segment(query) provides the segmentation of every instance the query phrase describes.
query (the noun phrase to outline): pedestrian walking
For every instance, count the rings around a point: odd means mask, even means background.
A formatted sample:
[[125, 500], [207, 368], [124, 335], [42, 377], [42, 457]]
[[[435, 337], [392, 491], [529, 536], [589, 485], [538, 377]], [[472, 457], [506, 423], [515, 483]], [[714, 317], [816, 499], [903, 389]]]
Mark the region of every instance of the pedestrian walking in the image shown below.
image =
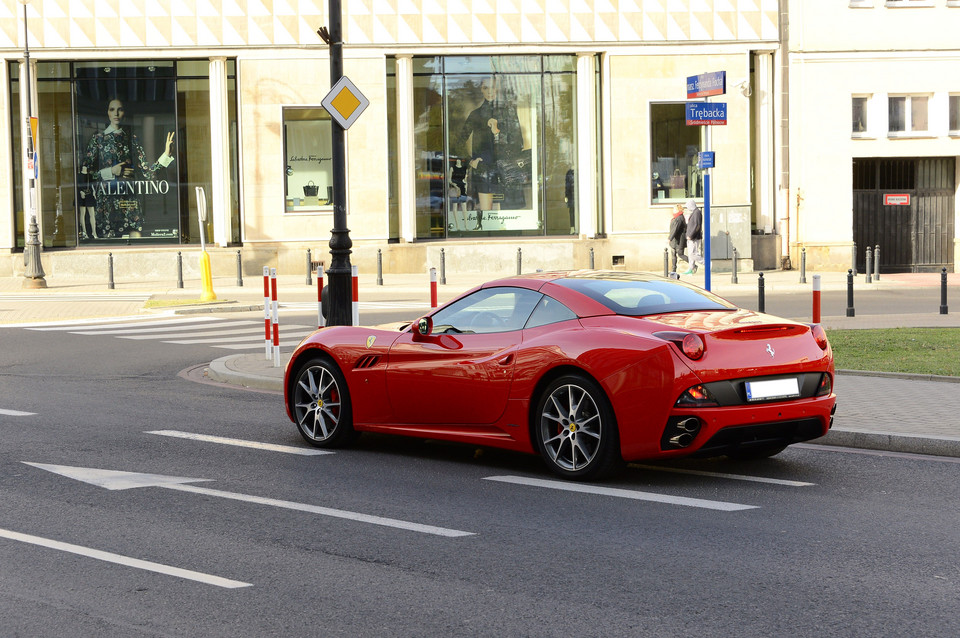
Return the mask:
[[670, 273], [677, 273], [678, 259], [688, 262], [688, 258], [685, 253], [686, 245], [686, 221], [684, 217], [684, 211], [682, 206], [678, 204], [674, 210], [669, 224], [668, 241], [671, 262]]
[[689, 249], [689, 269], [682, 274], [694, 274], [699, 266], [704, 263], [702, 252], [702, 243], [703, 239], [702, 228], [702, 214], [694, 199], [689, 199], [686, 203], [687, 218], [686, 223], [686, 232], [687, 246]]

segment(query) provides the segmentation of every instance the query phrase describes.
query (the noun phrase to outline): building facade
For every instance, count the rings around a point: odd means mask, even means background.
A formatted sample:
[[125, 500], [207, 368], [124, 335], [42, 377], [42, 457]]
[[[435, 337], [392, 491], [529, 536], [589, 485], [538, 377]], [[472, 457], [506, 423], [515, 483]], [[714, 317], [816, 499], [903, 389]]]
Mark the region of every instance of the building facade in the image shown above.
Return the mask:
[[[613, 267], [661, 270], [668, 222], [677, 204], [703, 199], [704, 171], [697, 167], [698, 152], [713, 150], [711, 255], [721, 270], [736, 251], [747, 267], [778, 268], [805, 248], [812, 263], [839, 264], [857, 236], [873, 243], [869, 213], [854, 214], [854, 192], [871, 190], [849, 166], [853, 157], [878, 162], [882, 157], [945, 158], [956, 172], [957, 138], [947, 128], [933, 139], [868, 138], [851, 132], [848, 113], [867, 96], [866, 112], [886, 111], [886, 96], [910, 98], [926, 90], [934, 113], [953, 108], [949, 22], [960, 18], [952, 0], [913, 2], [790, 2], [783, 0], [521, 1], [463, 0], [353, 0], [343, 3], [344, 71], [371, 104], [347, 131], [347, 218], [354, 245], [352, 260], [368, 271], [381, 250], [385, 270], [413, 272], [435, 264], [442, 247], [450, 268], [497, 273], [511, 270], [520, 246], [528, 268]], [[326, 251], [333, 223], [330, 116], [320, 104], [330, 89], [328, 49], [316, 31], [328, 23], [326, 2], [270, 0], [183, 2], [43, 1], [0, 3], [0, 126], [10, 143], [0, 146], [0, 251], [10, 252], [11, 272], [19, 270], [30, 217], [35, 210], [46, 262], [64, 271], [102, 251], [159, 256], [204, 239], [219, 248], [223, 262], [241, 248], [250, 271], [272, 262], [302, 269], [302, 250]], [[870, 57], [866, 41], [852, 45], [839, 24], [867, 20], [893, 30], [898, 23], [881, 24], [888, 4], [935, 5], [897, 9], [896, 13], [935, 15], [940, 49], [922, 54], [914, 64], [932, 63], [929, 86], [916, 86], [917, 72], [905, 72], [900, 88], [872, 83], [855, 67], [873, 63], [877, 80], [912, 42]], [[726, 125], [686, 125], [687, 77], [725, 71], [726, 93], [708, 99], [726, 104]], [[36, 155], [28, 154], [27, 113], [37, 118]], [[844, 180], [823, 176], [845, 161]], [[198, 196], [206, 201], [207, 220], [199, 221]], [[955, 194], [956, 175], [937, 192]], [[953, 264], [954, 236], [949, 230], [949, 261]]]
[[794, 263], [805, 248], [808, 260], [841, 268], [865, 269], [866, 249], [880, 250], [881, 271], [953, 271], [957, 260], [957, 191], [960, 149], [960, 44], [960, 2], [953, 0], [792, 0], [789, 4], [788, 46], [789, 74], [788, 137], [784, 143], [787, 173], [782, 179], [790, 198], [782, 203], [786, 219], [784, 239]]

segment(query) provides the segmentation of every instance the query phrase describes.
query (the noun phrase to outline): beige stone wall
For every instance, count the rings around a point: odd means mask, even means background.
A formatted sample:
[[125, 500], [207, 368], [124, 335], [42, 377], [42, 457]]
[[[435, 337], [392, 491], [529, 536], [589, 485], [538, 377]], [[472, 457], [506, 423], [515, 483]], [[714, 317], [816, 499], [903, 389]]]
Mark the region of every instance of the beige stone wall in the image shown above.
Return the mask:
[[[778, 0], [672, 0], [621, 2], [606, 0], [543, 0], [536, 2], [485, 0], [343, 0], [343, 37], [349, 45], [442, 44], [576, 43], [581, 42], [744, 41], [777, 39]], [[296, 46], [320, 44], [316, 30], [327, 23], [327, 0], [184, 0], [177, 2], [148, 2], [144, 0], [43, 0], [28, 7], [31, 45], [43, 49], [122, 49], [184, 47]], [[0, 49], [23, 49], [22, 6], [15, 0], [0, 0]], [[839, 0], [821, 0], [809, 4], [834, 3]]]
[[[319, 106], [329, 89], [329, 66], [326, 59], [305, 56], [286, 59], [243, 59], [239, 63], [241, 138], [244, 173], [243, 202], [244, 217], [243, 238], [250, 242], [328, 240], [333, 224], [332, 208], [314, 213], [284, 213], [283, 172], [282, 110], [284, 106]], [[387, 164], [385, 96], [385, 64], [382, 57], [347, 59], [344, 72], [372, 103], [346, 133], [348, 168], [348, 226], [354, 239], [387, 239]]]

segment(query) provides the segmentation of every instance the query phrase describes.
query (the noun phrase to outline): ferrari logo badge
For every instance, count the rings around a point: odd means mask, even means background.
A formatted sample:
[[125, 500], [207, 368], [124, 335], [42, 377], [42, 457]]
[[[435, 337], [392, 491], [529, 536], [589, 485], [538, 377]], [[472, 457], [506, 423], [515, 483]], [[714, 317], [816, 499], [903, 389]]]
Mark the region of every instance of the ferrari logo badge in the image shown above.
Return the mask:
[[[775, 352], [771, 345], [771, 344], [767, 343], [766, 350], [770, 355], [772, 359], [775, 356]], [[369, 343], [368, 341], [368, 345], [369, 347]]]
[[376, 338], [375, 336], [368, 336], [366, 343], [367, 348], [371, 348], [375, 342]]

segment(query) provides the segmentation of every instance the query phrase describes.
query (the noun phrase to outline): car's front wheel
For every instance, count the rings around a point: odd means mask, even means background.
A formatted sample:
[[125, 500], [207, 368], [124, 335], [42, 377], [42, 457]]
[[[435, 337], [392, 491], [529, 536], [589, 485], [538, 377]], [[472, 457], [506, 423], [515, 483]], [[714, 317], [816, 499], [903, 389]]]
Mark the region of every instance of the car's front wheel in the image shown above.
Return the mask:
[[622, 466], [618, 432], [612, 409], [604, 392], [593, 380], [581, 375], [576, 374], [562, 376], [550, 383], [540, 397], [535, 415], [535, 441], [539, 452], [552, 471], [565, 478], [585, 480], [606, 476]]
[[292, 396], [292, 410], [300, 433], [307, 442], [318, 447], [337, 447], [351, 442], [357, 435], [352, 426], [352, 411], [346, 381], [338, 367], [327, 358], [315, 358], [305, 363], [296, 374]]

